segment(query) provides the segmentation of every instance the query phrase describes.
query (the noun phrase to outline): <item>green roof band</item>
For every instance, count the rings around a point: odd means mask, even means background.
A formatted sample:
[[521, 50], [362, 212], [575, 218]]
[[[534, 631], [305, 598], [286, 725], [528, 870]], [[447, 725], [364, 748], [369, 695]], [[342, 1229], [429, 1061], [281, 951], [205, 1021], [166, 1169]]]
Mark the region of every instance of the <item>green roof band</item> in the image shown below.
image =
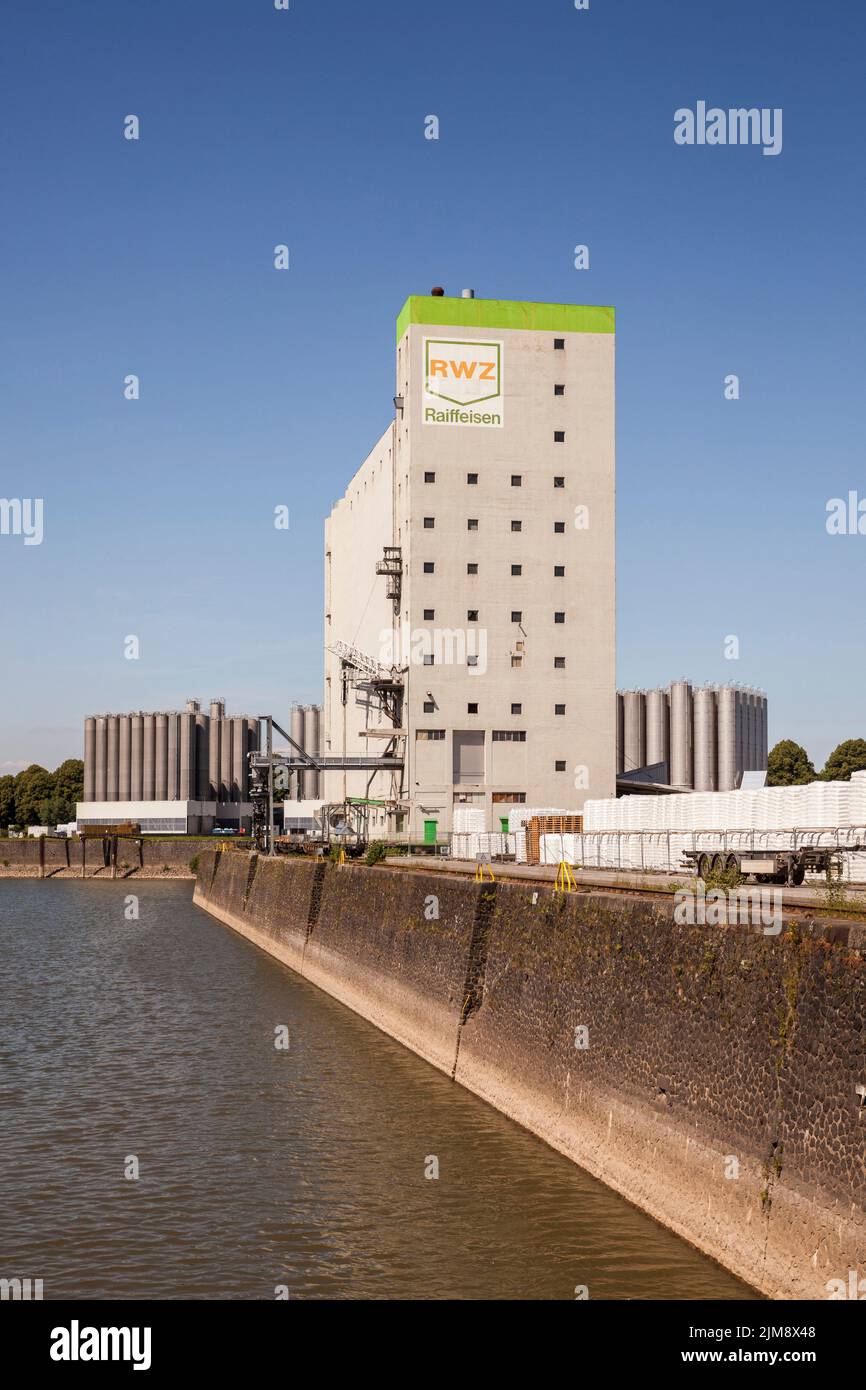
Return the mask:
[[611, 334], [615, 332], [615, 308], [607, 306], [593, 306], [437, 296], [413, 296], [408, 297], [397, 319], [397, 342], [401, 340], [410, 324], [415, 323], [436, 326], [461, 326], [483, 329], [519, 329], [535, 331], [598, 333]]

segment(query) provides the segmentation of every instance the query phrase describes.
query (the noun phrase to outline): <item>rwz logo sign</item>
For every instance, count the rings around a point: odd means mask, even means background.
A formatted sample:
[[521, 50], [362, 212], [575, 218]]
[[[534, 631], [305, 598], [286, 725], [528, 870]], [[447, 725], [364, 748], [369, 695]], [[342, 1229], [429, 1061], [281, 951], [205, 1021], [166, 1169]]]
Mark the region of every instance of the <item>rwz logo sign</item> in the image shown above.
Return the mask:
[[[502, 426], [502, 343], [425, 338], [424, 343], [424, 423], [463, 425]], [[470, 409], [488, 402], [495, 403], [483, 411]]]

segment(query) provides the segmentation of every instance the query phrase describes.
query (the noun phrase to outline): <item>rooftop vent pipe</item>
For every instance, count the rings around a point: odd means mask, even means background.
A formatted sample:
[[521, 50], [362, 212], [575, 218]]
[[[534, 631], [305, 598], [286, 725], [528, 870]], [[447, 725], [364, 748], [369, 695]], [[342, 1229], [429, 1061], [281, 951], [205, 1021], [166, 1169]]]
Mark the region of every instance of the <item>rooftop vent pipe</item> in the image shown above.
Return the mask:
[[431, 290], [431, 296], [440, 297], [444, 296], [445, 292], [442, 287], [435, 286]]
[[473, 299], [475, 295], [474, 289], [469, 288], [465, 288], [461, 291], [463, 299]]

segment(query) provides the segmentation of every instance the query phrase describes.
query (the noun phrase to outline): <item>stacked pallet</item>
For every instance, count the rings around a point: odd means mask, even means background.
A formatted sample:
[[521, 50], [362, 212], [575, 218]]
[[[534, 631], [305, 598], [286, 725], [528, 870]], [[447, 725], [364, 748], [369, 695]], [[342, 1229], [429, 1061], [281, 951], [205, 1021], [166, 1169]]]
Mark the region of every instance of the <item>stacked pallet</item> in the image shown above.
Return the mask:
[[583, 828], [583, 819], [581, 814], [560, 813], [562, 814], [545, 814], [533, 816], [526, 826], [526, 863], [537, 864], [543, 862], [541, 837], [554, 835], [558, 836], [579, 834]]

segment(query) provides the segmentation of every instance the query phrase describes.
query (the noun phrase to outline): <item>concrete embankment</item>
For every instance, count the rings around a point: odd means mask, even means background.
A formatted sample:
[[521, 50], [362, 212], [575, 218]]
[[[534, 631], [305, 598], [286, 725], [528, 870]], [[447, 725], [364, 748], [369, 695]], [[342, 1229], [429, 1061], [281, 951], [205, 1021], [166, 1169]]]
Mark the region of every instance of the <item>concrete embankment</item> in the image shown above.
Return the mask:
[[789, 924], [779, 937], [739, 927], [693, 927], [674, 924], [671, 905], [600, 893], [569, 895], [518, 883], [477, 884], [445, 875], [202, 852], [194, 902], [561, 1151], [650, 1214], [771, 1297], [828, 1298], [828, 1281], [866, 1272], [864, 1133], [866, 1124], [866, 969], [863, 926]]
[[48, 837], [0, 838], [0, 877], [29, 878], [194, 878], [196, 856], [213, 845], [212, 839], [195, 840], [117, 839], [116, 856], [110, 840], [105, 843], [99, 837], [86, 840]]

